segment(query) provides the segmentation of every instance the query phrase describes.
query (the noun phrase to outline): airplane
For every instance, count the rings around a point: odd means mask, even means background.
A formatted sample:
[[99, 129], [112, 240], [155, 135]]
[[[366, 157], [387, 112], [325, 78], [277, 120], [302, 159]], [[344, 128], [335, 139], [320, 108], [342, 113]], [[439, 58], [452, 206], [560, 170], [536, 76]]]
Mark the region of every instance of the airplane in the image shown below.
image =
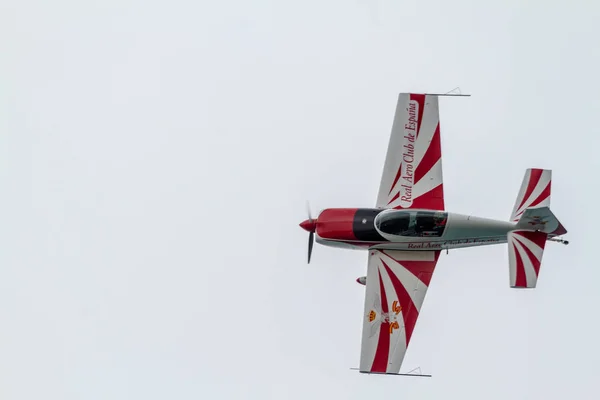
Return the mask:
[[309, 217], [299, 225], [309, 233], [308, 256], [309, 264], [315, 239], [318, 244], [339, 248], [368, 250], [367, 276], [358, 277], [357, 282], [365, 286], [365, 295], [359, 372], [400, 375], [400, 369], [418, 318], [439, 257], [442, 250], [508, 243], [509, 284], [511, 288], [536, 288], [546, 241], [569, 242], [557, 237], [568, 233], [549, 208], [551, 195], [551, 169], [527, 168], [509, 219], [504, 221], [454, 213], [445, 211], [439, 107], [439, 94], [400, 93], [398, 99], [375, 208], [330, 208], [322, 210], [316, 218]]

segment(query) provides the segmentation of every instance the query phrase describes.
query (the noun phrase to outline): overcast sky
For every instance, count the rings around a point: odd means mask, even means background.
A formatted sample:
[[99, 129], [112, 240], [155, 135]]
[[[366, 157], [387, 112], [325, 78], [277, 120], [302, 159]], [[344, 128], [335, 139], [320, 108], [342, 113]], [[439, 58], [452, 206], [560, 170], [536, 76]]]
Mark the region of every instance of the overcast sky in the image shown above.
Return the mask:
[[[389, 0], [319, 1], [79, 1], [1, 0], [0, 5], [0, 210], [0, 399], [5, 400], [43, 400], [395, 398], [409, 399], [596, 399], [600, 357], [597, 309], [600, 299], [596, 233], [592, 225], [600, 189], [598, 151], [600, 6], [591, 1], [572, 1], [568, 7], [552, 1], [393, 1]], [[314, 213], [326, 207], [372, 207], [375, 202], [398, 92], [446, 92], [458, 86], [473, 97], [440, 100], [446, 210], [508, 220], [526, 167], [553, 169], [552, 210], [569, 231], [570, 247], [548, 242], [537, 289], [528, 291], [509, 289], [507, 245], [457, 250], [441, 256], [401, 371], [420, 367], [431, 379], [363, 375], [348, 369], [359, 365], [364, 289], [354, 279], [366, 274], [366, 253], [315, 246], [312, 263], [306, 266], [307, 234], [297, 226], [306, 217], [305, 200], [309, 200]]]

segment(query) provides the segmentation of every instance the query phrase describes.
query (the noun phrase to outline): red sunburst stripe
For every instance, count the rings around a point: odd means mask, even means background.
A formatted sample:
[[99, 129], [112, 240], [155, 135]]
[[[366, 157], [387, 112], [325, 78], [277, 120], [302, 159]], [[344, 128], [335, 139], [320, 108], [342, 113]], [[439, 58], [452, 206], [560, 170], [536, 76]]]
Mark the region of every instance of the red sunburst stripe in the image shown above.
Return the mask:
[[402, 162], [401, 164], [400, 162], [397, 173], [393, 182], [388, 193], [388, 197], [389, 196], [394, 188], [401, 175]]
[[382, 259], [381, 261], [389, 276], [397, 295], [398, 300], [403, 308], [402, 313], [405, 325], [406, 345], [407, 347], [408, 345], [418, 318], [419, 312], [413, 302], [405, 287], [387, 264]]
[[543, 250], [545, 247], [546, 242], [547, 238], [547, 234], [542, 232], [526, 231], [514, 231], [513, 234], [518, 235], [528, 239], [533, 242], [537, 245]]
[[[438, 185], [438, 186], [414, 199], [411, 208], [418, 208], [436, 210], [444, 210], [443, 184]], [[402, 209], [402, 206], [396, 206], [395, 209]], [[389, 203], [387, 204], [392, 204], [392, 201]], [[394, 198], [397, 199], [398, 195]]]
[[539, 272], [539, 268], [541, 263], [537, 258], [527, 246], [526, 244], [519, 240], [515, 238], [516, 242], [518, 242], [524, 249], [534, 269], [536, 276], [538, 276]]
[[[420, 134], [420, 128], [422, 124], [422, 121], [425, 104], [425, 95], [421, 94], [410, 94], [410, 100], [415, 101], [419, 104], [419, 109], [416, 138]], [[401, 175], [401, 167], [402, 163], [401, 162], [398, 168], [397, 173], [389, 190], [388, 195], [390, 194], [398, 181]], [[415, 183], [417, 182], [415, 179]]]
[[416, 137], [418, 138], [418, 137], [420, 133], [420, 128], [422, 124], [422, 122], [423, 114], [425, 106], [425, 97], [427, 97], [423, 94], [410, 94], [410, 100], [415, 101], [419, 104], [419, 111], [417, 129], [417, 133]]
[[551, 192], [551, 181], [549, 181], [547, 185], [542, 192], [529, 206], [529, 207], [533, 207], [539, 204], [550, 196]]
[[541, 265], [541, 259], [538, 259], [536, 255], [532, 251], [519, 237], [528, 239], [541, 248], [543, 252], [547, 238], [547, 234], [540, 232], [521, 231], [523, 232], [515, 232], [514, 240], [520, 244], [521, 244], [525, 251], [533, 266], [537, 278]]
[[440, 125], [438, 121], [435, 131], [428, 148], [420, 162], [415, 171], [414, 180], [414, 184], [417, 184], [421, 179], [435, 164], [441, 157]]
[[516, 259], [516, 278], [515, 287], [527, 287], [527, 283], [524, 264], [521, 256], [516, 245], [513, 241], [511, 244], [513, 247]]
[[[397, 192], [395, 196], [386, 204], [389, 205], [398, 199], [400, 195], [400, 192]], [[396, 208], [400, 208], [402, 207], [398, 207]]]
[[[386, 372], [389, 354], [390, 343], [389, 326], [389, 322], [381, 323], [378, 343], [371, 370], [373, 372]], [[388, 303], [381, 273], [378, 267], [378, 272], [381, 296], [381, 305], [383, 313], [388, 313]]]
[[519, 205], [516, 210], [517, 211], [522, 207], [525, 202], [529, 197], [535, 188], [541, 178], [541, 177], [543, 170], [539, 169], [532, 169], [530, 175], [530, 177], [528, 185], [525, 193], [520, 204]]
[[[431, 278], [435, 268], [441, 251], [437, 250], [438, 251], [434, 251], [434, 261], [412, 261], [398, 260], [391, 256], [385, 251], [381, 252], [401, 265], [424, 283], [428, 287], [430, 283]], [[429, 273], [422, 277], [422, 280], [419, 276], [421, 272]]]

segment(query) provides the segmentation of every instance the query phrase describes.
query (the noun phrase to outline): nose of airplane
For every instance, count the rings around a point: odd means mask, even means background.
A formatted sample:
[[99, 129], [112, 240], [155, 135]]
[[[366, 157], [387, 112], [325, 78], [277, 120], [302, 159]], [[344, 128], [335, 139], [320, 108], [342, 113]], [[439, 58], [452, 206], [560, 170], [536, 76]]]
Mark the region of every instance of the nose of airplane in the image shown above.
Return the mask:
[[309, 220], [307, 219], [298, 225], [308, 232], [314, 232], [316, 229], [316, 220]]

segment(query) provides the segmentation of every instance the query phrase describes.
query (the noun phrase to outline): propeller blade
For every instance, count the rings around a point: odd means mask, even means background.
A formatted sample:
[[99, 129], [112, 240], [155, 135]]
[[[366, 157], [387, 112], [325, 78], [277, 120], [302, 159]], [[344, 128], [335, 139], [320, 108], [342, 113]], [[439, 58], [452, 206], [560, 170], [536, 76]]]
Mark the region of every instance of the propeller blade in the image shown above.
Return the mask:
[[306, 208], [308, 216], [309, 221], [313, 221], [312, 216], [309, 202], [307, 200], [306, 202]]
[[314, 233], [312, 232], [311, 231], [309, 235], [308, 252], [308, 264], [310, 264], [311, 256], [313, 247], [314, 237]]

